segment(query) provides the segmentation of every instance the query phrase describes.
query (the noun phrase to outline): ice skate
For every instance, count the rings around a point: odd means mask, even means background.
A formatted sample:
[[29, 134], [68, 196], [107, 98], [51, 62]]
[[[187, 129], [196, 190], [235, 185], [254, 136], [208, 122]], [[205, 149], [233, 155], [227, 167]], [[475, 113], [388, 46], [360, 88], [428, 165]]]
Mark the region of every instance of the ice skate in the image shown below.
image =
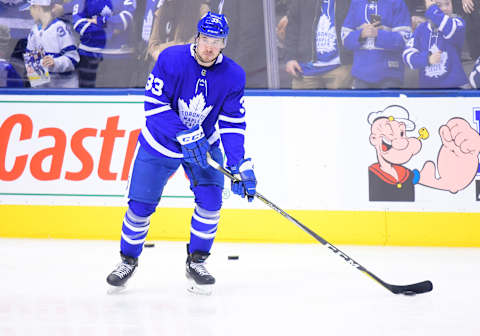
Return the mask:
[[[208, 271], [205, 266], [205, 261], [210, 254], [206, 252], [196, 251], [188, 255], [186, 262], [186, 276], [189, 281], [189, 285], [187, 289], [189, 291], [196, 294], [208, 295], [212, 294], [213, 286], [215, 283], [215, 279]], [[187, 246], [187, 254], [188, 252], [188, 244]]]
[[108, 276], [106, 280], [108, 284], [112, 286], [108, 291], [109, 294], [113, 294], [122, 290], [125, 289], [125, 285], [128, 280], [134, 273], [138, 265], [138, 258], [129, 257], [120, 252], [121, 257], [122, 261], [116, 267]]

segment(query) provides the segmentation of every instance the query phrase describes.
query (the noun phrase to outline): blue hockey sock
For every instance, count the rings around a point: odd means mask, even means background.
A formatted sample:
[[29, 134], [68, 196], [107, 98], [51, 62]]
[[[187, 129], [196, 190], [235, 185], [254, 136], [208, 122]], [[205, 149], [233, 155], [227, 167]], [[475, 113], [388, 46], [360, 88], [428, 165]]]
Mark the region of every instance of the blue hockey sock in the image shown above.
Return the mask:
[[220, 210], [215, 211], [211, 211], [203, 209], [197, 205], [194, 211], [191, 221], [191, 231], [189, 249], [190, 254], [195, 251], [209, 252], [212, 246], [217, 230], [217, 226], [219, 221], [220, 215]]
[[121, 249], [122, 253], [128, 256], [136, 258], [141, 254], [146, 237], [149, 229], [150, 221], [150, 215], [146, 216], [140, 216], [135, 214], [132, 210], [131, 204], [125, 215], [122, 227], [121, 240]]

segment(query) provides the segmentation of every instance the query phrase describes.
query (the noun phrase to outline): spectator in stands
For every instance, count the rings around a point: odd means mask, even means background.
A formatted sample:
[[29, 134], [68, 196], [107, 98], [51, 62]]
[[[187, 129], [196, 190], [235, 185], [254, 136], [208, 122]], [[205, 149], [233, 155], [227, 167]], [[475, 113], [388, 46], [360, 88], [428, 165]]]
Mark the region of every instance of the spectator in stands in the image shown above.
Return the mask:
[[80, 34], [79, 52], [81, 57], [79, 67], [80, 87], [129, 87], [132, 78], [130, 74], [134, 71], [133, 24], [133, 17], [136, 6], [134, 0], [73, 0], [72, 5], [74, 29]]
[[480, 89], [480, 57], [479, 57], [476, 62], [472, 71], [470, 74], [469, 78], [472, 88], [476, 89]]
[[468, 81], [461, 62], [461, 52], [465, 37], [465, 25], [463, 19], [454, 15], [451, 0], [425, 0], [427, 10], [425, 14], [428, 20], [418, 26], [408, 44], [408, 48], [404, 51], [403, 56], [404, 62], [413, 69], [419, 69], [419, 87], [424, 88], [468, 88]]
[[151, 34], [148, 46], [148, 52], [153, 61], [156, 61], [161, 51], [170, 46], [179, 44], [192, 43], [196, 35], [197, 29], [196, 24], [200, 18], [208, 12], [210, 8], [206, 2], [197, 0], [164, 0], [163, 4], [156, 10]]
[[41, 86], [43, 87], [66, 88], [74, 88], [78, 87], [78, 77], [75, 68], [80, 59], [74, 39], [69, 29], [64, 22], [54, 18], [51, 12], [51, 0], [30, 0], [30, 13], [36, 24], [32, 28], [28, 36], [26, 52], [34, 57], [42, 56], [40, 64], [49, 71], [50, 78], [50, 82]]
[[322, 1], [312, 0], [299, 0], [290, 2], [287, 16], [288, 22], [285, 39], [286, 64], [285, 69], [292, 77], [292, 89], [316, 89], [323, 88], [334, 89], [351, 88], [351, 77], [350, 72], [352, 60], [352, 56], [350, 52], [344, 49], [341, 39], [341, 28], [348, 11], [350, 0], [326, 0]]
[[151, 71], [153, 69], [154, 63], [148, 52], [148, 45], [151, 35], [155, 18], [155, 13], [163, 4], [165, 0], [147, 0], [142, 3], [138, 2], [135, 19], [137, 36], [136, 55], [135, 85], [133, 86], [141, 87], [145, 86], [145, 79]]
[[23, 82], [17, 72], [14, 68], [9, 62], [8, 57], [9, 44], [11, 39], [10, 30], [6, 25], [0, 24], [0, 87], [23, 87]]
[[256, 0], [217, 0], [210, 3], [214, 10], [225, 15], [229, 18], [228, 22], [230, 30], [228, 42], [222, 53], [233, 59], [245, 70], [246, 76], [246, 88], [268, 88], [267, 63], [263, 2]]
[[345, 47], [354, 53], [352, 72], [354, 78], [352, 88], [357, 89], [368, 89], [401, 88], [403, 84], [404, 74], [404, 66], [402, 60], [402, 53], [405, 48], [405, 44], [411, 35], [411, 19], [406, 5], [403, 0], [356, 0], [352, 2], [342, 28], [342, 38]]
[[73, 6], [76, 4], [71, 0], [55, 0], [55, 2], [52, 6], [52, 14], [54, 17], [59, 19], [69, 24], [73, 24], [72, 14], [73, 10]]
[[416, 29], [416, 28], [419, 24], [424, 22], [428, 19], [425, 18], [425, 4], [424, 0], [405, 0], [405, 2], [408, 8], [411, 18], [411, 23], [412, 31]]
[[480, 38], [478, 34], [480, 31], [480, 0], [461, 0], [461, 11], [458, 10], [454, 12], [461, 15], [465, 19], [466, 27], [466, 41], [470, 55], [472, 60], [476, 60], [480, 55]]

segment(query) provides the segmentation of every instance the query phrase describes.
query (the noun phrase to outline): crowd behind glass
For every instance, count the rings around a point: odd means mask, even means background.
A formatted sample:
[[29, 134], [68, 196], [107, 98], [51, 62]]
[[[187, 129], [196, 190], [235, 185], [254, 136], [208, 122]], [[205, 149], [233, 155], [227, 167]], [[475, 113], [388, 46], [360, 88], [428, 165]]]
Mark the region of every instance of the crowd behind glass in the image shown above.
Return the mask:
[[[247, 88], [256, 89], [269, 88], [268, 48], [265, 35], [266, 24], [264, 8], [263, 0], [0, 0], [0, 87], [63, 88], [140, 88], [145, 86], [145, 82], [158, 56], [166, 48], [176, 44], [195, 43], [197, 20], [209, 11], [222, 12], [229, 20], [230, 32], [224, 54], [232, 58], [244, 68], [247, 76]], [[462, 89], [478, 88], [480, 80], [480, 0], [275, 0], [274, 14], [275, 30], [266, 30], [275, 36], [280, 88], [313, 89], [451, 88]]]

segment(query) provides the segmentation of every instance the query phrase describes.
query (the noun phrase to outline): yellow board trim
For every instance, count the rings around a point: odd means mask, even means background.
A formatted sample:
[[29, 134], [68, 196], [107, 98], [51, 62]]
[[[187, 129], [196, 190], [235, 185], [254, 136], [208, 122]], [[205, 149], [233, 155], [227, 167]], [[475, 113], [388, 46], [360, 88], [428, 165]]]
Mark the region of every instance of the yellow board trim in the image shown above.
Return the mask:
[[[340, 211], [288, 210], [289, 214], [333, 244], [386, 245], [403, 246], [449, 246], [480, 247], [480, 213], [396, 212], [366, 211]], [[91, 239], [119, 240], [122, 222], [126, 207], [64, 206], [0, 205], [1, 220], [0, 227], [0, 237], [31, 238]], [[223, 209], [216, 240], [227, 242], [311, 243], [317, 241], [292, 223], [272, 210]], [[189, 239], [190, 218], [193, 210], [182, 208], [161, 208], [152, 216], [148, 240], [176, 240], [185, 241]]]

